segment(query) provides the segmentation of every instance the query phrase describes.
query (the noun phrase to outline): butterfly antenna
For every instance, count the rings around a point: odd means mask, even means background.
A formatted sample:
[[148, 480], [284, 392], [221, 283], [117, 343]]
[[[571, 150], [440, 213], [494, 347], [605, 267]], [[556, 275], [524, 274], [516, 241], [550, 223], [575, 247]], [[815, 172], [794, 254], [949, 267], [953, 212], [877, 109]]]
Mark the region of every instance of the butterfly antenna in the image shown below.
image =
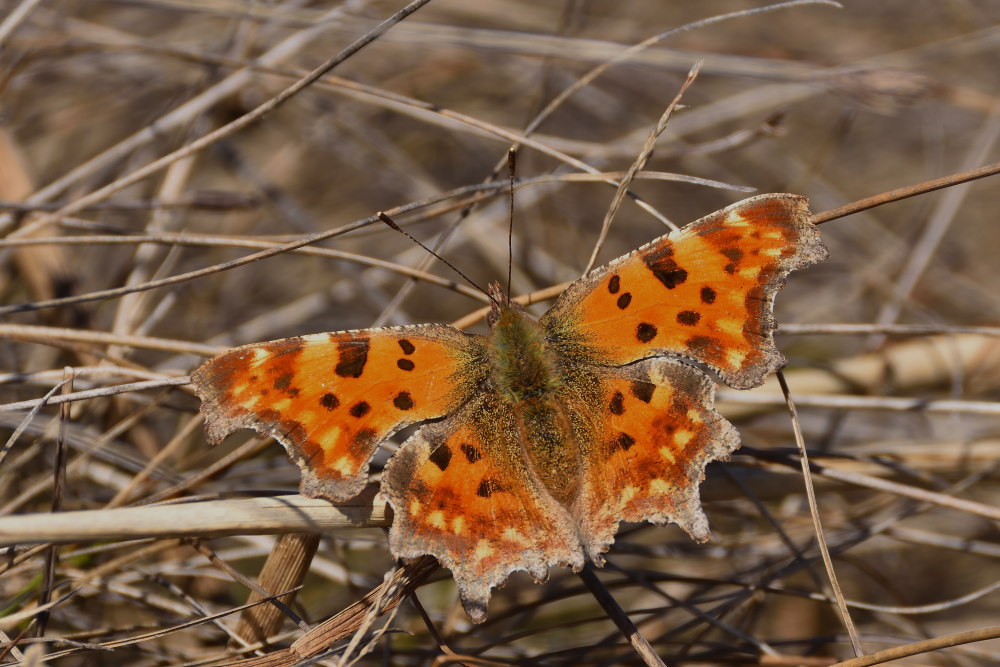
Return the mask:
[[375, 214], [381, 221], [394, 230], [404, 235], [434, 257], [450, 268], [468, 283], [488, 297], [496, 306], [500, 305], [491, 293], [484, 289], [454, 265], [427, 246], [407, 231], [403, 229], [389, 216], [385, 213], [380, 211]]
[[510, 217], [508, 231], [508, 270], [506, 296], [508, 306], [511, 300], [512, 281], [513, 247], [514, 205], [514, 183], [516, 160], [516, 149], [512, 147], [509, 149], [507, 157], [508, 161], [510, 212]]

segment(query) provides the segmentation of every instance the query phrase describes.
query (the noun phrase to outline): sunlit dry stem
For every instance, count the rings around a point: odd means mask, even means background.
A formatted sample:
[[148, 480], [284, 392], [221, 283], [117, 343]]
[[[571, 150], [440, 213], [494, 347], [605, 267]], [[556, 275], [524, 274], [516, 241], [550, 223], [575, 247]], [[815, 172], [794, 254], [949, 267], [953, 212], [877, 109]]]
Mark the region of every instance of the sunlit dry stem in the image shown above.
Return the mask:
[[806, 494], [816, 535], [816, 539], [837, 605], [843, 622], [850, 638], [856, 656], [865, 654], [842, 592], [830, 555], [820, 518], [810, 471], [808, 456], [794, 402], [782, 371], [778, 370], [776, 374], [784, 396], [791, 420], [796, 443], [799, 450]]

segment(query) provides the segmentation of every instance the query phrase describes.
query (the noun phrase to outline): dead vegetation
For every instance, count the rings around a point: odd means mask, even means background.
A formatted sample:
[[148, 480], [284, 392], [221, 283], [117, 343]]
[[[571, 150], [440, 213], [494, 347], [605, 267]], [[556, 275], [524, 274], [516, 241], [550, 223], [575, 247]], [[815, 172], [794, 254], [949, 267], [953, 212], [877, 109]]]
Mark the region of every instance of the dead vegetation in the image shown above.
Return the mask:
[[[0, 665], [219, 664], [291, 665], [320, 655], [327, 664], [654, 664], [615, 626], [630, 621], [663, 662], [675, 664], [859, 665], [926, 650], [897, 664], [988, 665], [1000, 663], [998, 484], [1000, 385], [997, 194], [995, 177], [884, 205], [822, 225], [831, 260], [793, 275], [777, 304], [787, 377], [811, 463], [817, 513], [843, 599], [838, 603], [819, 548], [789, 411], [776, 380], [753, 392], [720, 391], [720, 408], [739, 427], [745, 446], [728, 464], [711, 466], [703, 491], [714, 539], [697, 546], [675, 527], [624, 527], [604, 569], [584, 578], [559, 570], [541, 587], [519, 573], [493, 598], [487, 623], [472, 627], [462, 615], [448, 574], [423, 560], [397, 571], [386, 549], [384, 505], [373, 492], [339, 510], [294, 496], [298, 473], [278, 446], [242, 432], [209, 449], [186, 377], [203, 357], [231, 345], [312, 332], [404, 323], [460, 320], [483, 300], [409, 241], [373, 219], [382, 209], [481, 283], [506, 276], [508, 213], [505, 156], [511, 143], [520, 144], [514, 230], [514, 293], [533, 294], [580, 276], [595, 248], [602, 263], [664, 232], [656, 215], [682, 224], [756, 191], [807, 194], [816, 213], [873, 195], [997, 161], [1000, 119], [996, 72], [1000, 7], [987, 1], [809, 3], [738, 17], [751, 3], [432, 1], [404, 20], [381, 25], [403, 2], [269, 3], [236, 0], [50, 3], [15, 0], [0, 18], [3, 124], [0, 128], [0, 422], [6, 443], [0, 451]], [[702, 67], [666, 126], [649, 163], [623, 204], [599, 247], [602, 220], [621, 178], [698, 59]], [[597, 604], [598, 578], [625, 614]], [[221, 264], [270, 250], [271, 256], [223, 270]]]

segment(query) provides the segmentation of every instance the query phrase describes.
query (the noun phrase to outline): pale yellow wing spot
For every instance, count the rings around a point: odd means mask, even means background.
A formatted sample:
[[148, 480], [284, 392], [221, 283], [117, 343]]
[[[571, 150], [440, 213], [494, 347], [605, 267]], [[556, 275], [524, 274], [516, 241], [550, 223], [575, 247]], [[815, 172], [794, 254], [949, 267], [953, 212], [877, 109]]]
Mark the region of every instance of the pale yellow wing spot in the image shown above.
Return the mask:
[[733, 336], [738, 336], [742, 335], [743, 329], [742, 323], [737, 320], [729, 318], [719, 319], [716, 323], [717, 328], [723, 332]]
[[440, 530], [444, 530], [446, 527], [446, 523], [443, 512], [439, 511], [432, 511], [427, 518], [427, 524], [432, 526]]
[[527, 541], [525, 537], [521, 532], [514, 528], [506, 528], [503, 533], [503, 537], [509, 541], [514, 542], [520, 544], [525, 544]]
[[640, 489], [636, 486], [632, 485], [627, 485], [623, 490], [621, 494], [621, 498], [623, 503], [627, 503], [633, 499], [638, 493]]
[[339, 457], [332, 465], [333, 469], [346, 476], [350, 472], [352, 471], [352, 461], [346, 457]]
[[495, 551], [488, 541], [482, 538], [477, 544], [473, 556], [478, 562], [478, 560], [482, 560], [492, 555]]
[[667, 482], [660, 478], [652, 480], [649, 484], [650, 492], [656, 494], [668, 494], [672, 492], [673, 487]]

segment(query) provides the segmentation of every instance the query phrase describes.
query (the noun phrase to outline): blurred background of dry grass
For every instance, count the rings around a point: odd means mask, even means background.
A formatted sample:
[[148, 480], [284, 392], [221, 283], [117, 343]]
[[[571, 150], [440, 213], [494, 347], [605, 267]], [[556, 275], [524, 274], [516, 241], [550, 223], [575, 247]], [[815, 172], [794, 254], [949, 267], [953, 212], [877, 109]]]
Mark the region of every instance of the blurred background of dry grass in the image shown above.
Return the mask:
[[[47, 245], [0, 249], [0, 303], [13, 304], [145, 283], [244, 256], [249, 249], [191, 244], [211, 239], [287, 241], [486, 180], [511, 143], [490, 128], [519, 132], [542, 106], [592, 68], [653, 34], [757, 4], [742, 2], [553, 2], [436, 0], [332, 71], [336, 77], [299, 94], [264, 119], [56, 224], [36, 225], [42, 211], [69, 204], [244, 114], [349, 44], [402, 5], [396, 2], [300, 3], [164, 0], [34, 3], [3, 3], [0, 153], [1, 230], [8, 239], [49, 238]], [[997, 516], [975, 509], [998, 505], [1000, 360], [994, 336], [958, 329], [998, 323], [997, 181], [987, 180], [885, 206], [822, 226], [832, 259], [793, 276], [776, 304], [782, 325], [911, 324], [928, 327], [917, 335], [790, 330], [779, 336], [810, 452], [829, 470], [815, 478], [826, 538], [865, 651], [1000, 624]], [[1000, 4], [984, 0], [846, 2], [843, 7], [799, 6], [697, 28], [657, 43], [577, 90], [531, 138], [606, 172], [626, 170], [696, 59], [705, 61], [646, 169], [810, 196], [815, 211], [997, 160]], [[751, 404], [729, 391], [723, 406], [751, 448], [710, 470], [705, 492], [714, 541], [696, 546], [676, 526], [624, 528], [601, 577], [667, 664], [791, 664], [852, 655], [850, 641], [828, 590], [797, 466], [789, 414], [774, 403]], [[6, 316], [0, 322], [0, 401], [38, 399], [62, 381], [65, 366], [75, 367], [74, 391], [188, 374], [201, 359], [184, 342], [226, 346], [298, 334], [388, 324], [455, 320], [481, 305], [443, 287], [326, 256], [291, 253], [160, 289]], [[8, 550], [0, 563], [0, 598], [5, 616], [32, 610], [46, 594], [56, 601], [44, 631], [57, 665], [194, 664], [225, 656], [237, 614], [105, 650], [100, 645], [219, 613], [246, 601], [248, 589], [206, 553], [255, 578], [276, 539], [239, 535], [202, 541], [202, 550], [172, 541], [107, 540]], [[62, 510], [97, 509], [176, 497], [215, 498], [297, 488], [297, 471], [277, 445], [260, 446], [244, 431], [213, 450], [206, 445], [193, 396], [175, 387], [76, 402], [37, 413], [0, 463], [0, 513], [51, 512], [57, 441], [66, 443], [67, 481], [57, 503]], [[487, 624], [470, 627], [460, 612], [449, 576], [439, 572], [417, 594], [442, 639], [454, 652], [507, 664], [619, 664], [639, 660], [575, 575], [558, 570], [543, 587], [519, 573], [493, 599]], [[513, 291], [525, 293], [580, 277], [614, 190], [603, 183], [559, 181], [577, 169], [528, 146], [519, 153], [518, 176], [558, 178], [517, 190]], [[337, 613], [379, 583], [392, 565], [381, 528], [325, 532], [294, 607], [310, 625]], [[499, 192], [462, 219], [455, 210], [425, 217], [408, 228], [430, 244], [455, 227], [441, 253], [481, 283], [506, 275], [507, 205], [501, 170]], [[683, 224], [746, 195], [687, 182], [639, 180], [631, 188], [670, 220]], [[440, 642], [408, 602], [364, 661], [405, 665], [432, 662]], [[381, 224], [316, 245], [414, 268], [427, 254]], [[599, 255], [606, 262], [665, 231], [654, 218], [626, 200]], [[1000, 663], [1000, 643], [994, 640], [916, 657], [899, 664], [987, 665]], [[39, 626], [0, 619], [5, 664], [20, 662]], [[26, 416], [22, 410], [0, 412], [5, 441]], [[289, 620], [266, 651], [286, 645], [301, 633]], [[915, 406], [889, 410], [882, 397], [920, 398]], [[90, 331], [149, 338], [97, 342]], [[267, 71], [233, 73], [260, 57]], [[56, 558], [51, 587], [42, 576], [49, 556]], [[133, 234], [152, 234], [162, 243], [137, 244]], [[111, 235], [117, 244], [70, 240]], [[251, 454], [211, 469], [233, 451]], [[974, 502], [949, 508], [949, 495]], [[872, 479], [901, 485], [877, 489]]]

